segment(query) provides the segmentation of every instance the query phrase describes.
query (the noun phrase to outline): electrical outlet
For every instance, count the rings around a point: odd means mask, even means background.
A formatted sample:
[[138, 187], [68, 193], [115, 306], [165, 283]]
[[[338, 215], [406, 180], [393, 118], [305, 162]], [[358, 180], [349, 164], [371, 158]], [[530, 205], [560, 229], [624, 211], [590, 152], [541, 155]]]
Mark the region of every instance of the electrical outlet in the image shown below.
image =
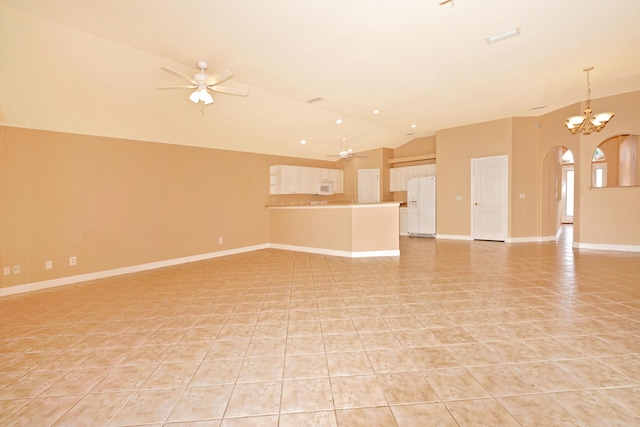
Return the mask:
[[3, 273], [6, 277], [6, 275], [10, 275], [11, 273], [11, 268], [9, 267], [4, 267], [3, 269]]
[[71, 256], [69, 259], [69, 265], [71, 266], [75, 266], [77, 262], [77, 260], [76, 256]]
[[219, 237], [218, 242], [220, 244], [224, 243], [223, 242], [223, 237]]
[[45, 263], [45, 269], [52, 269], [53, 267], [53, 265], [52, 260], [47, 260]]
[[16, 265], [14, 266], [13, 267], [13, 274], [19, 274], [21, 271], [21, 267], [20, 265]]

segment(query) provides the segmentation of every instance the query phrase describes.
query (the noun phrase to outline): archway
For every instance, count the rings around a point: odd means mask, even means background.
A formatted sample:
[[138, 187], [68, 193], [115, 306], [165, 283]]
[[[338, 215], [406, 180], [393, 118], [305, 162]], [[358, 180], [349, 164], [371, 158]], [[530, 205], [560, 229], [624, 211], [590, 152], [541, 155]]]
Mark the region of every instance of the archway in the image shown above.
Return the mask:
[[[566, 214], [566, 205], [563, 207], [563, 154], [570, 150], [566, 147], [558, 145], [550, 148], [543, 158], [541, 174], [541, 235], [544, 240], [555, 240], [562, 226], [563, 210]], [[569, 192], [573, 194], [575, 189], [575, 183], [573, 183], [573, 188]], [[566, 197], [566, 187], [564, 193]]]

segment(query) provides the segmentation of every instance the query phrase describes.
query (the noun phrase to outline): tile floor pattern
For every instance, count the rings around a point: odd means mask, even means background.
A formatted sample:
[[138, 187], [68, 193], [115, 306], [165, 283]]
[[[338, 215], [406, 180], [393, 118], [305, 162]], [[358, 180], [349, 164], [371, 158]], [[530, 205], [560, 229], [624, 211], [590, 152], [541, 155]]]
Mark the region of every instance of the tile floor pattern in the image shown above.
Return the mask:
[[265, 250], [25, 294], [0, 298], [0, 426], [293, 426], [534, 426], [640, 426], [640, 254], [573, 250], [566, 241], [516, 244], [401, 238], [401, 257], [350, 259], [276, 250]]

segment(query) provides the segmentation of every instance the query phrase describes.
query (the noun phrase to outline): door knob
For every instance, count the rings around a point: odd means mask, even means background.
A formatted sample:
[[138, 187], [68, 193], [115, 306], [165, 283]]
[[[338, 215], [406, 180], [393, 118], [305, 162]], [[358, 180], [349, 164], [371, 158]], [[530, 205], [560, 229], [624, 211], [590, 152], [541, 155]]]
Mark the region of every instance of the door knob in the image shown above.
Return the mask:
[[473, 204], [476, 206], [478, 206], [478, 203], [476, 202]]

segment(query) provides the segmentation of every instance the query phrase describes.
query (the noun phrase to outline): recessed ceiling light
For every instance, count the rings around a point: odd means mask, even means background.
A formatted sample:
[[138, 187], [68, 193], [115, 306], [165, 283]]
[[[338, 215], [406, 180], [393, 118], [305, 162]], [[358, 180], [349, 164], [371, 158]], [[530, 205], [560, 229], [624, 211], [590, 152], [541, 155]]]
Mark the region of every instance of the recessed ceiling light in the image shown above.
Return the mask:
[[379, 109], [375, 109], [371, 112], [374, 114], [380, 114], [381, 111]]
[[491, 44], [500, 41], [513, 37], [520, 34], [520, 31], [518, 27], [516, 27], [506, 31], [487, 37], [487, 43]]
[[336, 124], [342, 124], [343, 122], [343, 120], [339, 118], [339, 119], [336, 120]]
[[417, 128], [417, 125], [415, 124], [411, 124], [410, 127], [413, 128]]
[[300, 143], [302, 145], [304, 145], [308, 142], [305, 140], [301, 140]]

